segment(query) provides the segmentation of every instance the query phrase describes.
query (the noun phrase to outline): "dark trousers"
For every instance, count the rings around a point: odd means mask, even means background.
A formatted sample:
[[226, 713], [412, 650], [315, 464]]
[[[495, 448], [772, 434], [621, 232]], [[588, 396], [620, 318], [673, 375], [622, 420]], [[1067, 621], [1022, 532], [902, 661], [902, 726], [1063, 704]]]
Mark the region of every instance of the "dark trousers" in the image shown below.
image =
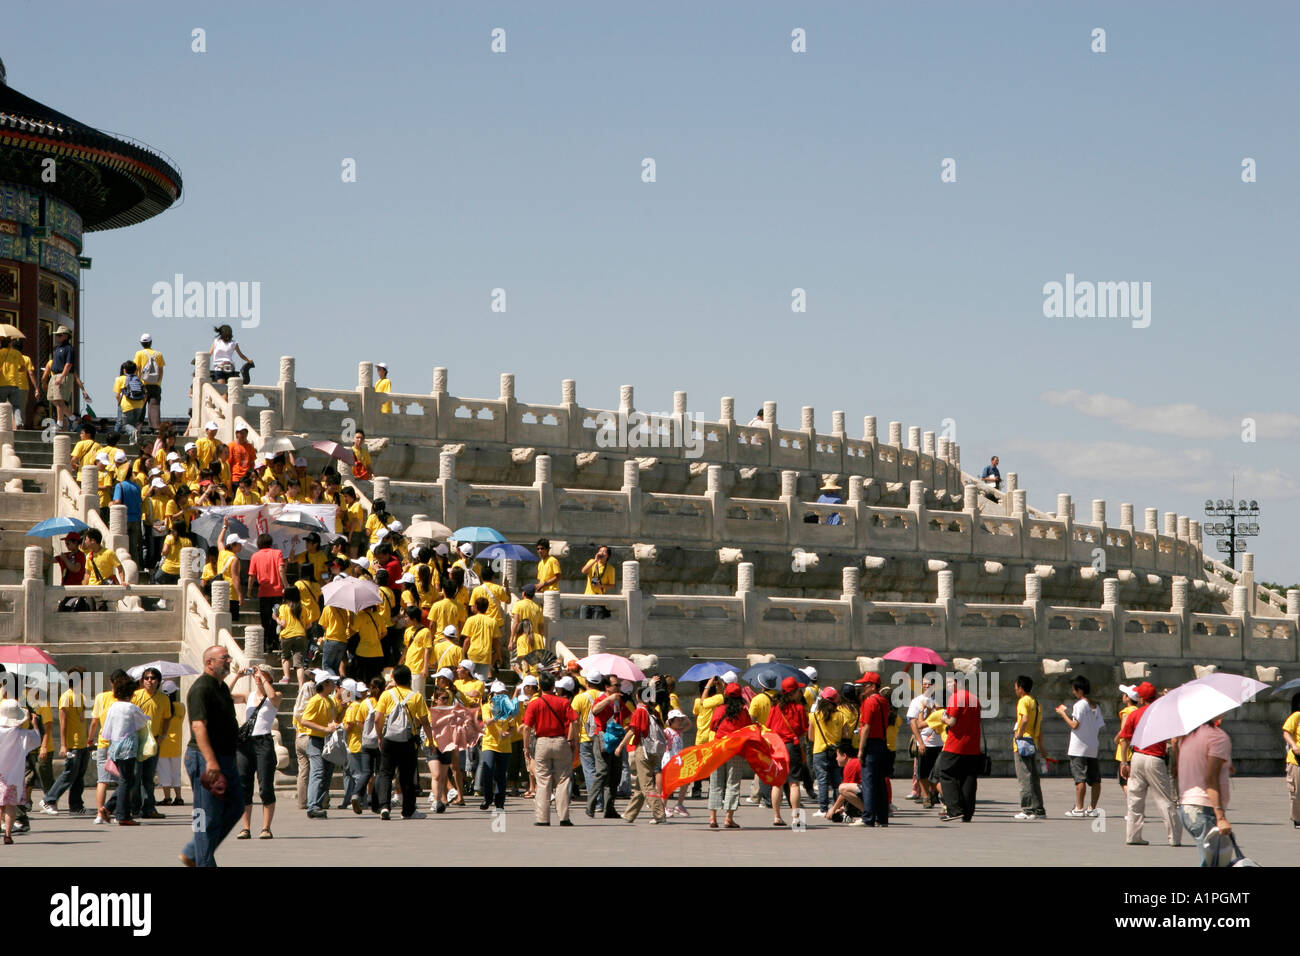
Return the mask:
[[409, 818], [415, 813], [417, 800], [416, 777], [417, 753], [415, 741], [398, 742], [387, 740], [382, 743], [382, 758], [376, 786], [380, 809], [391, 809], [391, 800], [393, 776], [396, 769], [401, 786], [402, 806], [402, 818]]
[[155, 779], [158, 759], [156, 755], [138, 763], [137, 777], [132, 798], [132, 812], [142, 812], [146, 814], [156, 812]]
[[481, 754], [481, 779], [483, 803], [493, 803], [496, 808], [504, 810], [506, 779], [511, 754], [484, 749]]
[[259, 787], [260, 800], [263, 806], [272, 805], [276, 802], [274, 783], [277, 761], [272, 734], [266, 734], [252, 737], [247, 744], [240, 745], [236, 754], [236, 765], [242, 791], [245, 795], [247, 803], [251, 803], [255, 776]]
[[601, 741], [593, 747], [595, 760], [595, 780], [587, 799], [587, 811], [591, 814], [595, 813], [598, 797], [604, 794], [604, 814], [608, 817], [618, 816], [614, 804], [622, 770], [622, 759], [606, 752]]
[[964, 822], [969, 822], [975, 810], [977, 787], [977, 775], [983, 755], [960, 755], [945, 751], [940, 755], [937, 767], [938, 779], [942, 789], [942, 797], [948, 816], [960, 816]]
[[[364, 804], [366, 800], [366, 788], [371, 779], [376, 773], [379, 756], [378, 751], [372, 748], [363, 748], [360, 752], [348, 754], [348, 772], [342, 804], [342, 808], [348, 808], [353, 797], [360, 799]], [[371, 810], [377, 810], [378, 804], [376, 797], [372, 796], [370, 800]]]
[[611, 614], [610, 610], [604, 605], [582, 605], [580, 608], [580, 618], [585, 620], [589, 619], [596, 620], [610, 618]]
[[131, 818], [131, 795], [135, 792], [137, 775], [141, 764], [135, 758], [127, 758], [117, 763], [119, 771], [119, 779], [118, 794], [120, 798], [116, 801], [115, 818], [119, 823]]
[[522, 741], [513, 741], [508, 768], [508, 780], [512, 787], [517, 787], [525, 775], [525, 768], [524, 747]]
[[84, 808], [83, 796], [85, 771], [90, 758], [90, 748], [80, 748], [68, 750], [63, 771], [45, 795], [45, 802], [55, 805], [60, 795], [66, 791], [68, 795], [68, 806], [71, 811], [78, 811]]
[[864, 808], [863, 819], [866, 824], [888, 825], [889, 807], [886, 783], [889, 760], [889, 751], [883, 738], [869, 738], [865, 743], [862, 763], [861, 794]]
[[269, 597], [259, 597], [259, 609], [260, 623], [263, 629], [264, 641], [264, 648], [268, 650], [275, 650], [279, 648], [279, 642], [278, 633], [274, 623], [273, 608], [283, 600], [281, 596], [271, 596]]

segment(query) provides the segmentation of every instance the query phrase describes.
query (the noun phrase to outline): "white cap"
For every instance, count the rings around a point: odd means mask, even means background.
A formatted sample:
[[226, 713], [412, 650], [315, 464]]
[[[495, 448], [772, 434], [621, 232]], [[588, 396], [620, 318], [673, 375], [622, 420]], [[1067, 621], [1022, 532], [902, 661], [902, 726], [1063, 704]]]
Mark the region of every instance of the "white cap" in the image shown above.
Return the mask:
[[818, 672], [816, 668], [811, 665], [802, 669], [802, 673], [810, 679], [808, 680], [815, 681], [818, 677]]
[[397, 583], [400, 584], [412, 584], [416, 583], [415, 577], [408, 572], [401, 575]]
[[374, 362], [375, 367], [387, 369], [388, 367], [387, 363], [383, 361]]
[[457, 628], [453, 625], [447, 625], [443, 630], [442, 635], [453, 638], [458, 636]]
[[735, 683], [738, 679], [738, 675], [733, 671], [727, 671], [722, 676], [722, 680], [726, 683]]
[[678, 718], [689, 719], [680, 709], [671, 709], [667, 716], [667, 720], [671, 721]]
[[185, 451], [196, 449], [196, 443], [191, 441], [192, 442], [186, 442], [183, 447]]
[[119, 463], [127, 460], [127, 456], [124, 451], [118, 449], [114, 454], [113, 458], [114, 462]]
[[105, 450], [101, 450], [96, 454], [95, 461], [105, 465], [109, 464], [108, 452]]
[[215, 431], [219, 430], [219, 425], [214, 421], [209, 420], [204, 426], [204, 429], [208, 431]]
[[459, 552], [464, 555], [469, 556], [473, 554], [473, 548], [472, 543], [466, 542], [459, 545]]
[[365, 685], [351, 678], [344, 678], [341, 683], [345, 691], [357, 695], [365, 693]]
[[313, 681], [318, 686], [326, 681], [338, 681], [338, 676], [332, 672], [324, 669], [318, 669], [313, 672]]
[[160, 477], [154, 477], [150, 483], [151, 487], [161, 489], [167, 487], [166, 482]]
[[559, 689], [571, 691], [576, 689], [576, 685], [572, 678], [568, 676], [564, 676], [555, 682], [555, 687]]
[[457, 667], [465, 669], [473, 674], [475, 664], [467, 658], [460, 661]]
[[298, 456], [293, 459], [293, 463], [295, 467], [306, 467], [307, 462], [304, 457]]
[[582, 673], [589, 683], [594, 684], [600, 684], [604, 679], [604, 674], [596, 669], [588, 669]]
[[169, 472], [176, 474], [184, 474], [186, 469], [181, 464], [173, 462], [170, 467]]
[[163, 693], [168, 694], [174, 693], [178, 691], [178, 686], [173, 680], [167, 680], [162, 683], [160, 689]]
[[232, 532], [227, 535], [225, 541], [227, 545], [238, 543], [242, 540], [238, 534]]
[[390, 533], [386, 527], [378, 530], [376, 534], [376, 539], [380, 541], [387, 537]]
[[174, 451], [170, 451], [166, 457], [166, 461], [170, 462], [175, 461], [180, 459], [180, 454]]
[[501, 680], [494, 680], [490, 686], [489, 690], [493, 693], [504, 693], [506, 690], [506, 686]]
[[524, 677], [521, 683], [521, 686], [539, 686], [538, 678], [531, 674]]
[[356, 565], [367, 571], [370, 567], [370, 563], [369, 559], [365, 557], [355, 559], [351, 559], [351, 563]]
[[1139, 696], [1136, 689], [1136, 685], [1127, 685], [1121, 684], [1117, 686], [1123, 695], [1136, 702], [1139, 701]]
[[440, 677], [452, 681], [455, 677], [454, 672], [449, 668], [442, 668], [435, 674], [435, 678]]
[[144, 332], [140, 337], [140, 342], [143, 344], [150, 344], [152, 341], [152, 335], [148, 332]]
[[162, 474], [162, 469], [155, 467], [150, 469], [148, 473], [150, 477], [156, 476]]
[[403, 524], [399, 519], [395, 519], [387, 525], [389, 531], [396, 533], [401, 532], [404, 528]]

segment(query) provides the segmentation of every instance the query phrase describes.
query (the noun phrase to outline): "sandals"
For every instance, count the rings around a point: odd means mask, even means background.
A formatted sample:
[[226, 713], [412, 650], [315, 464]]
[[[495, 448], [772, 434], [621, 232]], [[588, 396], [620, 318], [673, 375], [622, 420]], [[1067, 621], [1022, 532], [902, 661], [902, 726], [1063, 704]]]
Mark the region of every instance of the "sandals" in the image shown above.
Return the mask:
[[712, 821], [707, 825], [712, 829], [718, 829], [720, 825], [719, 825], [717, 821]]
[[263, 828], [259, 835], [259, 839], [264, 840], [273, 839], [273, 835], [271, 831], [267, 828]]
[[246, 840], [251, 839], [251, 831], [247, 828], [242, 828], [239, 832], [236, 838], [238, 840]]
[[787, 822], [780, 818], [774, 820], [772, 825], [775, 827], [788, 827]]
[[723, 828], [730, 829], [741, 829], [740, 825], [734, 822], [728, 822], [723, 825]]

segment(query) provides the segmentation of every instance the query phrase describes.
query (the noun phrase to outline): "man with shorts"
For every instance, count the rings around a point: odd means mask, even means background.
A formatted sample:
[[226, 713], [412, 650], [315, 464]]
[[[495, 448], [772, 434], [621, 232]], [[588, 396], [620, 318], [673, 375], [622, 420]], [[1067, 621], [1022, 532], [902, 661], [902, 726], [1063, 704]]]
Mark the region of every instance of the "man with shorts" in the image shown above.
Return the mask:
[[71, 343], [71, 331], [66, 325], [61, 325], [56, 329], [55, 338], [56, 344], [44, 374], [47, 379], [46, 388], [46, 398], [53, 408], [59, 428], [71, 428], [73, 417], [70, 410], [73, 388], [77, 378], [73, 370], [75, 359], [75, 350]]
[[[1105, 726], [1100, 707], [1090, 700], [1090, 681], [1080, 674], [1072, 682], [1072, 690], [1076, 700], [1072, 711], [1064, 703], [1057, 706], [1056, 711], [1071, 729], [1068, 751], [1070, 767], [1076, 790], [1076, 807], [1066, 812], [1067, 817], [1098, 817], [1097, 807], [1101, 784], [1101, 776], [1098, 754], [1100, 733]], [[1091, 805], [1086, 811], [1084, 807], [1085, 792], [1091, 787]]]

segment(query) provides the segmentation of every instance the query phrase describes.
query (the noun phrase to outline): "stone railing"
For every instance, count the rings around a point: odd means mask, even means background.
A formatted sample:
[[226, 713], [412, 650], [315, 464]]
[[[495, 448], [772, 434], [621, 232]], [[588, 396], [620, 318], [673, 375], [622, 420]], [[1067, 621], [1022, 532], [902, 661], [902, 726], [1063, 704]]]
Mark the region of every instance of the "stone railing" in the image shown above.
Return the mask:
[[[723, 397], [718, 421], [707, 421], [690, 415], [685, 392], [674, 392], [673, 411], [646, 415], [635, 408], [633, 386], [622, 386], [617, 410], [578, 406], [574, 380], [563, 381], [560, 405], [528, 404], [515, 399], [513, 373], [501, 375], [501, 394], [493, 400], [450, 396], [446, 368], [435, 368], [431, 394], [375, 393], [370, 362], [359, 363], [357, 388], [350, 390], [305, 388], [295, 383], [295, 359], [282, 356], [276, 386], [246, 386], [234, 379], [223, 389], [211, 382], [206, 353], [196, 356], [191, 432], [197, 434], [207, 420], [217, 421], [221, 440], [230, 442], [237, 418], [257, 427], [267, 412], [273, 429], [344, 442], [351, 429], [363, 429], [368, 436], [410, 443], [490, 443], [531, 447], [557, 454], [603, 451], [744, 467], [765, 467], [861, 477], [891, 484], [921, 480], [925, 487], [959, 495], [963, 486], [959, 445], [916, 427], [909, 428], [905, 444], [901, 422], [889, 422], [888, 441], [878, 438], [876, 417], [865, 416], [862, 439], [848, 437], [844, 412], [833, 412], [831, 434], [818, 433], [812, 407], [803, 407], [799, 429], [779, 427], [776, 402], [764, 403], [763, 425], [751, 426], [734, 420], [734, 398]], [[604, 428], [605, 423], [622, 423], [621, 427]], [[605, 442], [614, 431], [620, 440]]]
[[[1173, 607], [1167, 612], [1128, 611], [1118, 602], [1119, 578], [1105, 578], [1101, 607], [1053, 607], [1041, 601], [1041, 579], [1035, 574], [1026, 575], [1026, 600], [1021, 604], [980, 604], [955, 601], [953, 571], [939, 571], [936, 602], [870, 602], [860, 598], [858, 569], [843, 570], [843, 593], [838, 600], [790, 598], [761, 593], [753, 589], [753, 566], [745, 561], [738, 565], [738, 587], [733, 595], [648, 594], [640, 591], [638, 562], [624, 562], [621, 593], [601, 596], [550, 592], [543, 595], [550, 637], [579, 647], [591, 633], [603, 634], [611, 648], [681, 656], [714, 653], [725, 658], [756, 651], [850, 660], [856, 655], [878, 654], [896, 645], [917, 644], [945, 654], [994, 654], [1023, 659], [1070, 656], [1101, 660], [1189, 660], [1283, 664], [1297, 662], [1300, 614], [1259, 620], [1248, 614], [1245, 588], [1236, 588], [1232, 614], [1194, 614], [1186, 608], [1190, 581], [1181, 576], [1173, 579]], [[584, 605], [604, 605], [612, 614], [605, 620], [584, 620], [579, 617]]]
[[[1158, 533], [1155, 509], [1146, 510], [1146, 531], [1106, 525], [1104, 503], [1094, 502], [1094, 524], [1076, 524], [1072, 518], [1034, 518], [1021, 511], [1008, 516], [983, 514], [975, 486], [966, 485], [963, 511], [930, 510], [922, 481], [911, 481], [909, 508], [871, 506], [863, 498], [863, 478], [850, 477], [844, 505], [808, 503], [794, 496], [796, 471], [782, 471], [782, 494], [776, 499], [731, 498], [722, 490], [721, 466], [709, 465], [704, 495], [657, 494], [640, 491], [638, 463], [626, 461], [621, 491], [555, 488], [549, 455], [534, 458], [535, 479], [532, 485], [480, 485], [457, 481], [455, 452], [442, 452], [438, 480], [428, 483], [375, 480], [373, 494], [386, 500], [390, 511], [406, 519], [420, 514], [450, 526], [491, 525], [512, 540], [525, 541], [544, 535], [622, 543], [668, 541], [686, 547], [748, 546], [821, 548], [872, 553], [901, 552], [924, 555], [1067, 563], [1202, 578], [1199, 522], [1179, 522], [1172, 513], [1166, 515], [1166, 534]], [[839, 513], [842, 524], [805, 523], [805, 515], [826, 516]], [[1071, 514], [1069, 495], [1058, 499], [1060, 514]], [[1133, 520], [1132, 505], [1122, 506], [1122, 520]]]

